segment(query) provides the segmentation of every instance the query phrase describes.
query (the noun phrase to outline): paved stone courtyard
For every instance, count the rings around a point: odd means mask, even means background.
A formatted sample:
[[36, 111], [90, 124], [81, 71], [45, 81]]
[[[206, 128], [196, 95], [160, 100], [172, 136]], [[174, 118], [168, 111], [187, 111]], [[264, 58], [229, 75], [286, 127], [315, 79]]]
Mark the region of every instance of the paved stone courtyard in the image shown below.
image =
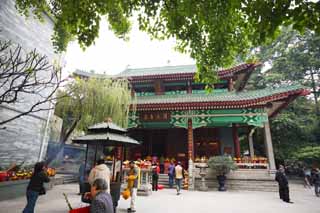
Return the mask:
[[[146, 213], [173, 213], [177, 212], [192, 213], [210, 213], [215, 212], [230, 213], [234, 212], [241, 213], [281, 213], [285, 212], [294, 213], [320, 213], [320, 198], [315, 197], [312, 190], [305, 189], [300, 185], [291, 185], [291, 197], [295, 204], [288, 204], [278, 200], [278, 193], [268, 192], [236, 191], [221, 192], [211, 191], [213, 192], [185, 191], [179, 196], [175, 195], [175, 190], [171, 190], [167, 189], [159, 191], [148, 197], [138, 197], [137, 204], [137, 212]], [[63, 185], [55, 186], [53, 190], [48, 191], [47, 195], [40, 197], [36, 207], [36, 213], [67, 213], [68, 209], [62, 193], [66, 192], [73, 207], [81, 206], [80, 198], [77, 194], [78, 186], [74, 184]], [[24, 197], [13, 200], [0, 202], [0, 213], [21, 213], [26, 201]], [[119, 204], [118, 213], [125, 212], [130, 202], [121, 199]]]

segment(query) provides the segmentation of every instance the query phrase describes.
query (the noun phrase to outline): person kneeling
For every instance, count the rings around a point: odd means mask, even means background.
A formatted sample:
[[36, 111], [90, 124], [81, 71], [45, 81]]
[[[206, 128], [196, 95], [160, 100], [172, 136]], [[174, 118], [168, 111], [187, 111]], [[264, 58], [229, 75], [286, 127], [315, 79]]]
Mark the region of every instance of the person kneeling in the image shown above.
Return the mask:
[[111, 195], [107, 192], [108, 188], [108, 185], [105, 179], [98, 178], [92, 184], [90, 193], [86, 193], [86, 197], [91, 197], [92, 201], [91, 200], [90, 213], [114, 213], [113, 204]]

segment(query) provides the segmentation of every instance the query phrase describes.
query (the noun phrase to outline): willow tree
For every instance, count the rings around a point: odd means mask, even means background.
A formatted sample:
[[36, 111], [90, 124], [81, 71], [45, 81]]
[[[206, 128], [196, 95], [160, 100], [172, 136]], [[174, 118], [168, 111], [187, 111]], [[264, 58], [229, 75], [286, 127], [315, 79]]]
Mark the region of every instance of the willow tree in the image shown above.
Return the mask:
[[87, 127], [98, 122], [102, 122], [107, 118], [111, 118], [113, 122], [123, 127], [126, 127], [128, 123], [128, 115], [131, 102], [131, 93], [126, 80], [119, 80], [103, 79], [91, 78], [87, 80], [76, 78], [72, 83], [68, 84], [64, 90], [58, 92], [58, 96], [66, 96], [57, 103], [55, 110], [55, 114], [63, 119], [63, 126], [60, 141], [63, 145], [75, 130], [82, 131], [86, 131]]

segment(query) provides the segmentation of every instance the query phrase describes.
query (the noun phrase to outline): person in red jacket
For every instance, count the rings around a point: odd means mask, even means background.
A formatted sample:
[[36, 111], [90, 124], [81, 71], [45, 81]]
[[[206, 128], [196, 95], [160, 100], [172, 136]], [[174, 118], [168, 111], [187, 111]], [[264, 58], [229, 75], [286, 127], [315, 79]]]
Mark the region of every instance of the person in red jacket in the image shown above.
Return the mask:
[[158, 181], [159, 177], [160, 169], [159, 165], [156, 163], [155, 162], [152, 166], [152, 191], [157, 191], [158, 189]]

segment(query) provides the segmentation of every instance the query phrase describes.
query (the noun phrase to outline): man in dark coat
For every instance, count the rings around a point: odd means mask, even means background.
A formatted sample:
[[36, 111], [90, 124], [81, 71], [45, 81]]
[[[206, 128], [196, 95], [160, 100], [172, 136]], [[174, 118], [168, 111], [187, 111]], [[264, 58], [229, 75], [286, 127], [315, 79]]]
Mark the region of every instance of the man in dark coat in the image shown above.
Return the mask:
[[276, 173], [275, 181], [276, 180], [278, 182], [279, 186], [279, 191], [280, 199], [281, 199], [285, 202], [290, 203], [294, 203], [290, 201], [289, 195], [289, 191], [288, 180], [285, 174], [284, 166], [280, 164], [279, 169]]
[[315, 171], [313, 181], [315, 189], [315, 195], [318, 197], [320, 197], [320, 172], [319, 168], [316, 168]]

